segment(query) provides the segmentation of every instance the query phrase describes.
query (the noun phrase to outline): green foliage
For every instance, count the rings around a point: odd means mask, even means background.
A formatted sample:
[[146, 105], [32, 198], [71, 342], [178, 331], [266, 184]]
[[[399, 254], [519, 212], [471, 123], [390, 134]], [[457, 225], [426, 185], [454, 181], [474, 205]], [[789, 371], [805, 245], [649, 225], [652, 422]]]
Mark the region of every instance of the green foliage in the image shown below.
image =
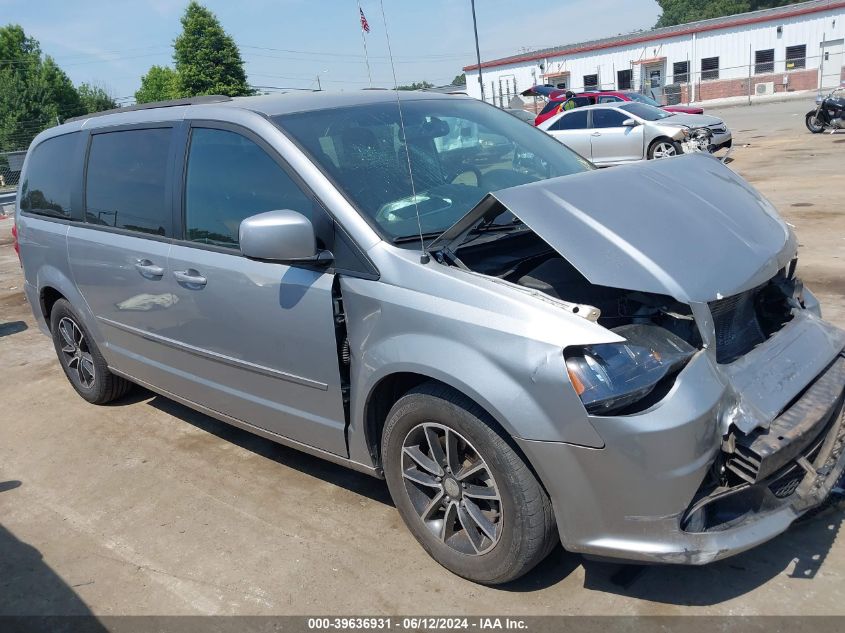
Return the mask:
[[8, 25], [0, 29], [0, 151], [24, 149], [41, 130], [56, 124], [60, 120], [86, 113], [86, 111], [79, 94], [68, 77], [49, 56], [43, 57], [37, 40], [27, 36], [20, 25]]
[[466, 85], [466, 77], [465, 73], [461, 73], [454, 78], [451, 83], [454, 85]]
[[671, 26], [688, 22], [719, 17], [792, 4], [805, 0], [656, 0], [663, 11], [655, 27]]
[[423, 80], [422, 82], [415, 82], [411, 84], [407, 85], [401, 85], [396, 88], [399, 90], [403, 90], [407, 91], [416, 90], [420, 90], [433, 87], [433, 84], [427, 81]]
[[225, 32], [214, 14], [209, 10], [193, 0], [187, 7], [181, 21], [183, 30], [174, 43], [174, 57], [180, 90], [183, 96], [191, 96], [215, 94], [238, 96], [253, 94], [246, 81], [243, 61], [234, 40]]
[[83, 107], [86, 113], [93, 113], [116, 108], [118, 107], [115, 101], [103, 87], [85, 83], [78, 85], [77, 91]]
[[174, 99], [180, 97], [179, 88], [179, 78], [177, 72], [171, 68], [154, 65], [150, 69], [141, 79], [141, 85], [134, 95], [137, 103], [146, 103]]

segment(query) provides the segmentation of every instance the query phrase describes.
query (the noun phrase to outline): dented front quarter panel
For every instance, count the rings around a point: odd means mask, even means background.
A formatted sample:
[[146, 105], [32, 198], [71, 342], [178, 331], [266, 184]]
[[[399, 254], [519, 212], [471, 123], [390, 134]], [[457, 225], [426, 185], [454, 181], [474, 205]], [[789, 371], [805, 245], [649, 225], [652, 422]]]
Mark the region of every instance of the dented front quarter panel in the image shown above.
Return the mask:
[[371, 459], [363, 428], [368, 398], [380, 381], [391, 374], [409, 372], [439, 380], [475, 400], [512, 436], [600, 447], [603, 442], [590, 424], [583, 406], [568, 379], [562, 351], [568, 345], [621, 341], [620, 337], [592, 322], [567, 310], [561, 302], [534, 296], [508, 284], [434, 262], [420, 266], [419, 253], [382, 245], [369, 253], [381, 272], [380, 281], [342, 277], [341, 282], [352, 360], [349, 443], [351, 459], [368, 463]]

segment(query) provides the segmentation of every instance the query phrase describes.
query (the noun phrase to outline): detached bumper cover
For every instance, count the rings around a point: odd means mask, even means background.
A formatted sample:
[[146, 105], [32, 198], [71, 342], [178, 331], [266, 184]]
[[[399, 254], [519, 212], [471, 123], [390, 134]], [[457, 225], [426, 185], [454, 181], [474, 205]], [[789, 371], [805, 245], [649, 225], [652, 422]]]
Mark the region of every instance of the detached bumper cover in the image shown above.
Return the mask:
[[[599, 557], [658, 563], [704, 564], [743, 552], [784, 532], [797, 518], [825, 501], [845, 473], [845, 417], [842, 412], [845, 395], [845, 360], [840, 355], [814, 382], [818, 389], [809, 388], [779, 418], [788, 419], [793, 410], [794, 423], [805, 430], [794, 432], [787, 443], [793, 452], [788, 463], [769, 476], [762, 475], [758, 481], [716, 491], [701, 491], [702, 484], [715, 459], [722, 459], [717, 421], [723, 396], [717, 379], [718, 369], [702, 355], [693, 360], [660, 406], [641, 415], [592, 419], [607, 446], [599, 450], [565, 444], [517, 440], [538, 472], [553, 501], [564, 547], [571, 551]], [[783, 424], [775, 431], [783, 435]]]

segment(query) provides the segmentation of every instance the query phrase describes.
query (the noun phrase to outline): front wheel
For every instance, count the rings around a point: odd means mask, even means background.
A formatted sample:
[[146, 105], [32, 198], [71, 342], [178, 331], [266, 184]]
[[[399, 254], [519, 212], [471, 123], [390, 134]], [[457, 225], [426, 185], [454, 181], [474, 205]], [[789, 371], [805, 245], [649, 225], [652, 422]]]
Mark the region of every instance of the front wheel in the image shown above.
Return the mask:
[[559, 541], [549, 498], [529, 467], [486, 413], [462, 395], [444, 386], [428, 382], [405, 395], [391, 409], [383, 432], [382, 449], [384, 472], [392, 498], [406, 525], [425, 550], [439, 563], [454, 573], [476, 582], [493, 585], [507, 582], [522, 576], [543, 559]]
[[649, 147], [648, 154], [648, 160], [667, 158], [682, 154], [682, 149], [679, 143], [676, 142], [669, 139], [658, 139]]
[[815, 110], [807, 113], [805, 119], [805, 123], [808, 130], [813, 133], [816, 134], [823, 132], [825, 128], [825, 124], [822, 120], [818, 118]]

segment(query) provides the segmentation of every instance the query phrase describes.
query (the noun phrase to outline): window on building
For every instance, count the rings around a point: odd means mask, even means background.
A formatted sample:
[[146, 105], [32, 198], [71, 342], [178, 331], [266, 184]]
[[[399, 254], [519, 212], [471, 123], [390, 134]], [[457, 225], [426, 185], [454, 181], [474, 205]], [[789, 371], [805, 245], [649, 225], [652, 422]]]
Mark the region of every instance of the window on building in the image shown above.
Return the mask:
[[630, 69], [623, 70], [617, 71], [617, 82], [619, 90], [626, 90], [631, 89], [632, 85], [632, 70]]
[[172, 130], [168, 128], [118, 131], [93, 135], [88, 159], [86, 185], [86, 218], [88, 222], [162, 236], [171, 236], [172, 214], [166, 188], [168, 160]]
[[719, 57], [712, 57], [708, 58], [702, 58], [701, 63], [701, 80], [711, 80], [719, 78]]
[[590, 75], [583, 75], [584, 90], [596, 89], [598, 85], [598, 74], [592, 74]]
[[186, 238], [190, 241], [237, 249], [240, 223], [245, 218], [271, 210], [292, 209], [308, 217], [312, 215], [312, 201], [279, 165], [256, 143], [235, 132], [216, 129], [195, 128], [192, 132], [185, 187]]
[[786, 48], [786, 70], [804, 69], [806, 66], [806, 45], [797, 45], [795, 46], [790, 46]]
[[31, 151], [26, 178], [21, 186], [21, 210], [41, 215], [62, 218], [71, 218], [71, 193], [74, 187], [75, 171], [68, 167], [73, 164], [79, 136], [76, 132], [51, 138], [41, 143]]
[[673, 83], [687, 83], [689, 80], [689, 61], [683, 61], [673, 63]]
[[755, 52], [755, 74], [766, 74], [774, 72], [774, 49], [767, 49], [765, 50], [759, 50]]
[[576, 129], [587, 129], [587, 117], [588, 113], [585, 109], [578, 111], [573, 111], [562, 116], [553, 124], [548, 128], [552, 131]]

